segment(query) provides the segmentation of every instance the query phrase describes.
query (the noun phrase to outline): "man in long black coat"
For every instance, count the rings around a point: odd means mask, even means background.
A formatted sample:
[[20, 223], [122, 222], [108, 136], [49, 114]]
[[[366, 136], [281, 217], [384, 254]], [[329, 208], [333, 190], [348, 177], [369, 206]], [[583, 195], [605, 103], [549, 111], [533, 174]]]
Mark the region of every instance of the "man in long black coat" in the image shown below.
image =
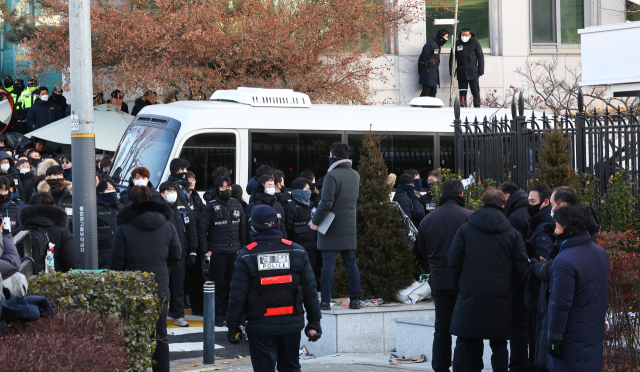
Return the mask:
[[451, 322], [450, 333], [458, 336], [454, 356], [454, 371], [477, 371], [482, 370], [483, 339], [489, 339], [493, 354], [491, 359], [493, 371], [506, 372], [508, 367], [507, 341], [511, 336], [511, 308], [509, 300], [513, 279], [522, 277], [528, 266], [528, 259], [522, 237], [511, 225], [503, 212], [507, 197], [498, 189], [489, 189], [482, 197], [482, 208], [470, 216], [469, 221], [458, 230], [448, 253], [448, 267], [453, 269], [453, 280], [459, 291]]
[[439, 207], [427, 215], [420, 224], [418, 230], [418, 244], [421, 255], [428, 258], [431, 268], [431, 285], [435, 306], [436, 317], [432, 359], [432, 367], [435, 372], [448, 371], [451, 365], [451, 348], [452, 340], [450, 330], [451, 319], [458, 294], [458, 289], [453, 285], [452, 274], [452, 269], [448, 268], [448, 260], [447, 256], [449, 249], [459, 227], [467, 223], [472, 211], [464, 208], [463, 187], [462, 182], [456, 179], [446, 180], [442, 185], [442, 194], [439, 201]]
[[[525, 282], [519, 277], [514, 283], [511, 293], [512, 319], [512, 332], [510, 346], [510, 362], [509, 367], [512, 372], [525, 372], [530, 364], [528, 351], [529, 333], [530, 310], [525, 303]], [[526, 192], [522, 190], [513, 182], [504, 182], [499, 188], [504, 193], [507, 198], [506, 207], [506, 215], [510, 223], [521, 235], [524, 241], [528, 241], [531, 234], [529, 230], [529, 224], [530, 216], [528, 210], [530, 204]]]
[[439, 29], [435, 37], [424, 45], [418, 60], [418, 66], [419, 82], [423, 87], [420, 97], [424, 96], [435, 97], [437, 92], [437, 88], [440, 84], [439, 75], [440, 56], [441, 48], [448, 40], [449, 32], [445, 29]]
[[[459, 89], [464, 90], [460, 94], [462, 106], [466, 106], [466, 100], [467, 94], [466, 89], [470, 90], [472, 94], [474, 107], [480, 107], [479, 77], [484, 74], [484, 57], [481, 45], [475, 38], [475, 34], [473, 34], [469, 28], [463, 28], [456, 43], [455, 51], [456, 71], [456, 76], [458, 81]], [[453, 61], [452, 57], [453, 49], [450, 54], [449, 72], [451, 76]]]

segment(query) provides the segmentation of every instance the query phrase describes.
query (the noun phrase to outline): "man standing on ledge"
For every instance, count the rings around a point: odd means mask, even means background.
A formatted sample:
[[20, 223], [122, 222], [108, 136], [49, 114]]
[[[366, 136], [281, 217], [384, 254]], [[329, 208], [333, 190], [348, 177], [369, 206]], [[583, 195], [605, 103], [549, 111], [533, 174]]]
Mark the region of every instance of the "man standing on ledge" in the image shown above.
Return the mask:
[[[460, 34], [460, 39], [456, 41], [455, 53], [456, 66], [456, 76], [458, 80], [459, 89], [460, 89], [461, 106], [466, 107], [468, 102], [466, 100], [468, 88], [472, 94], [474, 107], [480, 107], [479, 77], [484, 74], [484, 57], [481, 45], [475, 38], [475, 35], [471, 32], [469, 28], [463, 28]], [[453, 49], [450, 55], [449, 70], [450, 76], [452, 71], [452, 59]]]
[[320, 306], [321, 310], [330, 310], [330, 303], [332, 294], [334, 269], [338, 251], [340, 252], [348, 278], [350, 290], [349, 295], [350, 301], [349, 308], [354, 309], [360, 309], [361, 283], [355, 252], [357, 244], [356, 231], [356, 203], [358, 198], [360, 175], [352, 167], [352, 162], [349, 158], [350, 149], [347, 143], [335, 142], [331, 148], [328, 172], [325, 177], [322, 189], [321, 201], [314, 215], [310, 224], [312, 230], [316, 230], [327, 218], [331, 218], [330, 212], [335, 216], [325, 234], [318, 233], [317, 249], [322, 251], [323, 264], [322, 269], [321, 302]]
[[421, 97], [426, 96], [435, 97], [437, 92], [437, 87], [440, 85], [439, 76], [440, 54], [441, 48], [448, 40], [449, 33], [446, 29], [440, 28], [435, 37], [424, 45], [418, 60], [419, 83], [423, 86]]

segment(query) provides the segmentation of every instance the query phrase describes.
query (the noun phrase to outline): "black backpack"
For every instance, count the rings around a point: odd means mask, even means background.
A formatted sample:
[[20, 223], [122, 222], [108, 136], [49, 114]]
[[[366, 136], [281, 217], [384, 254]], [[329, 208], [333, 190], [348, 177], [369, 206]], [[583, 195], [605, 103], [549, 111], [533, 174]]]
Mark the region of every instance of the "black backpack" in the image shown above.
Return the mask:
[[40, 273], [45, 271], [45, 267], [46, 263], [45, 261], [50, 241], [46, 230], [42, 228], [38, 228], [29, 231], [31, 246], [31, 256], [33, 259], [33, 274], [36, 275]]

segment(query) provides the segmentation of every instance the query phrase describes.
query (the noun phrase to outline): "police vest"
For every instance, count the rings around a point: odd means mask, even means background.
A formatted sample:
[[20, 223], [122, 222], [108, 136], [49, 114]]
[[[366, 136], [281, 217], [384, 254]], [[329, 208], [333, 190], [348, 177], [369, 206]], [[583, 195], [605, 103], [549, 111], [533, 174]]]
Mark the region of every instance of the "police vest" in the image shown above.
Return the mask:
[[19, 98], [19, 102], [21, 106], [21, 108], [26, 109], [30, 108], [33, 104], [37, 98], [38, 97], [32, 94], [35, 90], [37, 88], [26, 88], [22, 93]]
[[5, 88], [5, 89], [8, 93], [12, 93], [14, 89], [14, 87], [12, 86], [10, 87]]
[[426, 67], [431, 68], [438, 68], [440, 64], [440, 57], [441, 47], [437, 42], [433, 41], [428, 42], [431, 43], [433, 47], [434, 47], [432, 52], [427, 57], [425, 63]]
[[249, 319], [254, 320], [277, 316], [298, 316], [303, 314], [303, 291], [300, 281], [299, 273], [294, 273], [291, 269], [291, 261], [293, 253], [293, 245], [291, 241], [282, 238], [281, 242], [254, 242], [245, 247], [249, 250], [250, 270], [250, 278], [247, 315]]

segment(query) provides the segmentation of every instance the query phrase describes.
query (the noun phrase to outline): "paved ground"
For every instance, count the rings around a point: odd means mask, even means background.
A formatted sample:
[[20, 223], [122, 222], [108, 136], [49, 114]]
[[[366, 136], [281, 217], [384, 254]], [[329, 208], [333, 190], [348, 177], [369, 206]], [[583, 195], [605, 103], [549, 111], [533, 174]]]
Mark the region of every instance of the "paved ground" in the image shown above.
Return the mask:
[[[394, 370], [407, 371], [432, 371], [430, 362], [412, 364], [408, 365], [391, 365], [389, 362], [389, 353], [381, 353], [377, 354], [341, 354], [317, 358], [313, 358], [301, 360], [302, 371], [307, 372], [342, 372], [346, 371], [351, 372], [393, 372]], [[205, 366], [201, 364], [202, 360], [201, 358], [177, 361], [172, 362], [171, 372], [219, 371], [249, 372], [253, 371], [249, 358], [236, 359], [226, 360], [227, 359], [216, 360], [216, 364], [209, 366]]]

